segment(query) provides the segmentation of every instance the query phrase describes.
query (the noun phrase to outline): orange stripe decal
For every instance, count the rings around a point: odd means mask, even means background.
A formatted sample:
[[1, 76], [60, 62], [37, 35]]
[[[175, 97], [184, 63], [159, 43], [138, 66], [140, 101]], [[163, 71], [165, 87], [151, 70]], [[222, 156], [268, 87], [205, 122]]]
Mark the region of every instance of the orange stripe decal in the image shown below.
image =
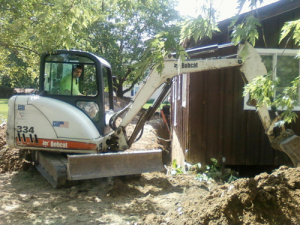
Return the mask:
[[34, 138], [32, 143], [31, 139], [27, 137], [25, 143], [22, 137], [20, 142], [19, 138], [16, 138], [16, 141], [17, 145], [21, 146], [36, 147], [53, 148], [56, 149], [66, 149], [91, 150], [95, 150], [97, 149], [97, 145], [95, 144], [82, 142], [70, 141], [55, 140], [49, 139], [45, 139], [39, 138], [37, 142], [36, 141]]

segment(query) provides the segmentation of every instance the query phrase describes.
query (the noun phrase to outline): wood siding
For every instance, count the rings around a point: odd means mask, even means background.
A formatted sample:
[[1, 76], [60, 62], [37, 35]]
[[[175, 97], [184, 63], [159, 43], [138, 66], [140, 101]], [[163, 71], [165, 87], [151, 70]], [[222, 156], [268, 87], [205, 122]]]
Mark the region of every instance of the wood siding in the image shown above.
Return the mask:
[[[173, 127], [179, 140], [181, 148], [185, 155], [187, 162], [194, 163], [201, 162], [210, 164], [210, 158], [220, 159], [225, 156], [227, 165], [280, 165], [285, 164], [292, 165], [291, 161], [285, 154], [270, 147], [268, 139], [264, 131], [257, 113], [252, 110], [247, 111], [243, 109], [244, 100], [242, 96], [243, 88], [244, 84], [238, 68], [232, 68], [220, 70], [197, 73], [188, 76], [187, 95], [187, 104], [186, 108], [181, 107], [182, 99], [176, 98], [177, 104], [176, 110], [172, 104], [172, 122], [174, 119], [174, 109], [176, 113], [177, 126]], [[286, 13], [265, 19], [262, 23], [262, 28], [260, 31], [260, 38], [256, 45], [257, 48], [292, 48], [296, 48], [292, 42], [286, 43], [286, 40], [279, 44], [278, 43], [281, 28], [286, 21], [292, 20], [300, 18], [300, 7]], [[229, 43], [230, 29], [225, 25], [221, 28], [222, 34], [217, 35], [211, 40], [204, 41], [200, 46]], [[202, 58], [216, 56], [224, 56], [236, 53], [236, 47], [219, 50], [219, 51], [209, 55], [200, 55], [194, 58]], [[297, 134], [300, 135], [300, 120], [288, 126]], [[178, 80], [183, 78], [179, 76], [176, 82], [182, 84]], [[263, 40], [264, 35], [265, 43]]]

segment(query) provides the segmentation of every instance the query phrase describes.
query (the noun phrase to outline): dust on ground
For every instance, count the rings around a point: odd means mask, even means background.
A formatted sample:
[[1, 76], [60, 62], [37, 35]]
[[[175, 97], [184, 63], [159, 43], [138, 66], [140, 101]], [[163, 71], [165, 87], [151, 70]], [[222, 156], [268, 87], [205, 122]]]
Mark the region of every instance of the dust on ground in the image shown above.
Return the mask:
[[[16, 149], [8, 149], [5, 143], [5, 127], [0, 127], [0, 224], [300, 224], [300, 168], [290, 168], [283, 166], [276, 170], [271, 174], [263, 173], [253, 178], [243, 178], [229, 184], [219, 184], [215, 182], [197, 181], [194, 174], [178, 175], [173, 176], [160, 172], [143, 174], [139, 179], [128, 179], [119, 177], [82, 181], [75, 186], [69, 188], [55, 189], [39, 174], [26, 158], [26, 154], [20, 152]], [[163, 123], [160, 118], [154, 118], [146, 125], [150, 128], [145, 132], [144, 143], [137, 147], [165, 147], [164, 143], [159, 142], [158, 134], [166, 134]]]

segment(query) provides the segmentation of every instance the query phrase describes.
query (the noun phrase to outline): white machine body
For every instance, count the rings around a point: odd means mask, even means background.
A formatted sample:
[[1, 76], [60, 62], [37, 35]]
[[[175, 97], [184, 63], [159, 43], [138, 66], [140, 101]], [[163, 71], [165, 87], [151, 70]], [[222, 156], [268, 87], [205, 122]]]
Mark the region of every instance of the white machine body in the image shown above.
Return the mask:
[[71, 105], [59, 100], [51, 98], [38, 96], [13, 96], [9, 101], [9, 113], [8, 122], [7, 139], [9, 146], [20, 148], [62, 152], [83, 153], [97, 153], [99, 150], [99, 145], [101, 137], [98, 131], [89, 117], [79, 109]]

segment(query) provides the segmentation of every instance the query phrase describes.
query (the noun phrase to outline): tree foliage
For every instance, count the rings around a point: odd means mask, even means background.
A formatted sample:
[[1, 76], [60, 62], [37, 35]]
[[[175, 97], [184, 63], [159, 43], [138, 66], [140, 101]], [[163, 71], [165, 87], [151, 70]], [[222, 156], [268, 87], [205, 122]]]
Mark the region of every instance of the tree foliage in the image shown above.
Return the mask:
[[188, 17], [182, 24], [181, 33], [181, 42], [184, 42], [185, 39], [188, 39], [193, 38], [196, 42], [204, 38], [205, 37], [212, 38], [213, 34], [219, 31], [217, 24], [217, 11], [213, 8], [212, 4], [212, 0], [207, 4], [205, 4], [201, 7], [200, 14], [197, 18]]
[[[144, 77], [147, 67], [136, 67], [139, 61], [146, 58], [143, 54], [146, 48], [146, 41], [154, 37], [161, 32], [168, 32], [174, 36], [180, 32], [176, 22], [179, 18], [178, 13], [175, 9], [176, 0], [151, 0], [147, 1], [143, 0], [50, 0], [46, 1], [32, 0], [2, 0], [0, 7], [1, 16], [0, 21], [0, 55], [2, 60], [0, 64], [0, 75], [5, 84], [9, 81], [12, 87], [24, 87], [37, 86], [33, 79], [38, 76], [39, 66], [39, 57], [41, 53], [58, 49], [67, 49], [74, 48], [89, 51], [99, 55], [108, 60], [112, 65], [114, 74], [117, 78], [114, 84], [115, 90], [120, 97]], [[126, 90], [122, 90], [125, 84], [130, 87]]]
[[67, 0], [63, 1], [57, 0], [42, 1], [36, 0], [2, 0], [0, 6], [0, 11], [1, 15], [0, 22], [0, 56], [2, 60], [0, 62], [0, 75], [5, 76], [10, 75], [12, 86], [25, 87], [31, 86], [34, 78], [38, 76], [38, 72], [39, 58], [40, 54], [46, 51], [52, 51], [56, 49], [76, 47], [82, 47], [82, 41], [86, 35], [81, 31], [97, 18], [100, 16], [97, 10], [101, 5], [101, 1], [93, 0]]
[[148, 40], [146, 44], [147, 48], [143, 54], [141, 59], [139, 63], [136, 64], [137, 71], [138, 70], [143, 71], [150, 67], [155, 67], [155, 69], [157, 69], [159, 73], [163, 71], [164, 67], [164, 60], [169, 57], [170, 54], [175, 54], [183, 60], [187, 57], [187, 55], [184, 48], [179, 44], [178, 33], [174, 32], [175, 33], [166, 32], [162, 32], [158, 34], [153, 38], [149, 40]]
[[[181, 24], [181, 31], [177, 23], [180, 19], [175, 9], [176, 0], [89, 0], [50, 0], [46, 1], [32, 0], [2, 0], [0, 6], [0, 83], [16, 87], [33, 87], [37, 85], [34, 79], [38, 76], [40, 54], [46, 51], [74, 48], [90, 51], [107, 59], [112, 65], [114, 74], [117, 78], [114, 86], [118, 96], [121, 96], [143, 78], [154, 64], [162, 72], [164, 58], [172, 52], [176, 52], [178, 57], [185, 58], [184, 48], [180, 45], [179, 38], [182, 42], [192, 38], [196, 41], [211, 37], [218, 31], [217, 12], [213, 7], [213, 0], [207, 0], [200, 11], [200, 15], [196, 18], [187, 18]], [[299, 76], [280, 95], [270, 94], [279, 82], [267, 83], [273, 79], [269, 76], [258, 79], [244, 89], [252, 96], [256, 96], [258, 107], [262, 104], [271, 105], [287, 109], [282, 115], [285, 120], [289, 122], [296, 118], [291, 110], [298, 102]], [[247, 40], [255, 45], [258, 35], [257, 29], [261, 26], [257, 12], [257, 2], [262, 4], [263, 0], [238, 0], [239, 6], [239, 11], [232, 21], [232, 41], [236, 44], [243, 40]], [[283, 26], [280, 41], [289, 36], [299, 45], [300, 41], [300, 20], [286, 22]], [[243, 5], [249, 5], [253, 10], [241, 19], [240, 14]], [[123, 90], [124, 85], [128, 85], [129, 89]]]
[[[245, 21], [239, 24], [236, 24], [235, 28], [232, 33], [232, 40], [234, 44], [237, 44], [241, 42], [242, 41], [246, 40], [254, 45], [255, 45], [256, 39], [258, 39], [259, 35], [257, 29], [257, 27], [261, 26], [260, 22], [259, 21], [254, 15], [249, 15], [251, 16], [246, 17]], [[233, 26], [236, 23], [232, 23]]]
[[[256, 107], [259, 108], [264, 105], [274, 108], [273, 109], [282, 111], [279, 116], [286, 122], [290, 123], [296, 120], [297, 114], [293, 110], [296, 106], [300, 104], [299, 99], [299, 91], [300, 77], [298, 76], [289, 83], [284, 82], [276, 77], [275, 80], [273, 73], [276, 69], [272, 69], [267, 76], [262, 77], [258, 77], [250, 83], [245, 86], [244, 95], [250, 94], [251, 98], [255, 99], [257, 103]], [[255, 46], [255, 40], [258, 39], [258, 33], [257, 28], [261, 25], [259, 20], [254, 17], [254, 8], [256, 8], [257, 1], [250, 1], [250, 5], [252, 6], [252, 10], [246, 18], [246, 22], [241, 24], [237, 25], [232, 35], [234, 43], [237, 44], [242, 40], [247, 40]], [[296, 45], [300, 45], [300, 40], [299, 36], [300, 32], [300, 20], [293, 21], [289, 21], [285, 23], [281, 30], [281, 34], [280, 36], [279, 43], [283, 41], [289, 34], [294, 41]], [[282, 87], [283, 83], [285, 86], [282, 92], [278, 94], [276, 92], [278, 86]], [[285, 73], [291, 72], [290, 68], [285, 68]], [[246, 3], [246, 0], [241, 0], [241, 5]], [[259, 0], [261, 4], [264, 0]], [[299, 57], [299, 53], [298, 55], [294, 57]]]
[[274, 81], [272, 73], [267, 74], [269, 75], [260, 76], [256, 77], [250, 84], [245, 87], [244, 91], [244, 95], [251, 93], [251, 98], [255, 99], [257, 102], [257, 106], [258, 108], [264, 105], [270, 105], [272, 104], [272, 100], [274, 96], [274, 92], [276, 88], [276, 87], [280, 81], [276, 78]]
[[[105, 2], [104, 8], [106, 13], [106, 18], [95, 21], [92, 26], [88, 27], [87, 31], [91, 45], [91, 50], [95, 53], [104, 57], [112, 64], [113, 72], [116, 77], [114, 84], [115, 91], [120, 98], [145, 76], [145, 71], [149, 70], [149, 63], [150, 58], [154, 58], [152, 54], [148, 54], [146, 47], [150, 39], [155, 38], [158, 33], [167, 33], [170, 35], [179, 37], [179, 28], [176, 24], [178, 17], [178, 13], [175, 9], [175, 0], [167, 0], [163, 1], [159, 0], [143, 1], [138, 0], [118, 1], [109, 0]], [[127, 89], [123, 89], [126, 84]], [[141, 60], [143, 65], [141, 67]]]
[[[295, 120], [297, 116], [293, 111], [294, 107], [300, 104], [299, 99], [299, 84], [300, 80], [299, 76], [297, 77], [286, 87], [278, 94], [276, 91], [278, 86], [282, 87], [285, 83], [279, 79], [274, 79], [273, 70], [266, 76], [262, 77], [258, 77], [245, 87], [244, 95], [249, 94], [252, 98], [256, 100], [258, 108], [264, 105], [283, 110], [280, 116], [286, 122], [291, 122]], [[231, 36], [233, 44], [237, 44], [243, 41], [248, 41], [254, 46], [259, 36], [258, 29], [261, 25], [257, 8], [258, 3], [263, 3], [265, 0], [238, 0], [238, 12], [236, 16], [232, 18], [232, 22], [230, 26], [233, 31]], [[214, 0], [209, 0], [210, 10], [209, 8], [196, 18], [189, 18], [184, 24], [182, 28], [182, 42], [187, 38], [192, 38], [198, 42], [205, 38], [210, 38], [216, 32], [218, 32], [216, 19], [211, 18], [217, 18], [216, 11], [212, 10]], [[289, 36], [289, 40], [293, 39], [296, 44], [300, 46], [300, 20], [286, 22], [282, 28], [281, 34], [279, 42], [283, 41], [283, 39]], [[241, 18], [241, 11], [244, 6], [250, 6], [251, 11], [245, 14]], [[289, 73], [289, 69], [285, 68], [285, 73]]]
[[300, 19], [294, 21], [290, 21], [286, 22], [282, 28], [282, 30], [280, 38], [280, 42], [290, 34], [292, 33], [291, 37], [295, 42], [296, 45], [300, 45]]

